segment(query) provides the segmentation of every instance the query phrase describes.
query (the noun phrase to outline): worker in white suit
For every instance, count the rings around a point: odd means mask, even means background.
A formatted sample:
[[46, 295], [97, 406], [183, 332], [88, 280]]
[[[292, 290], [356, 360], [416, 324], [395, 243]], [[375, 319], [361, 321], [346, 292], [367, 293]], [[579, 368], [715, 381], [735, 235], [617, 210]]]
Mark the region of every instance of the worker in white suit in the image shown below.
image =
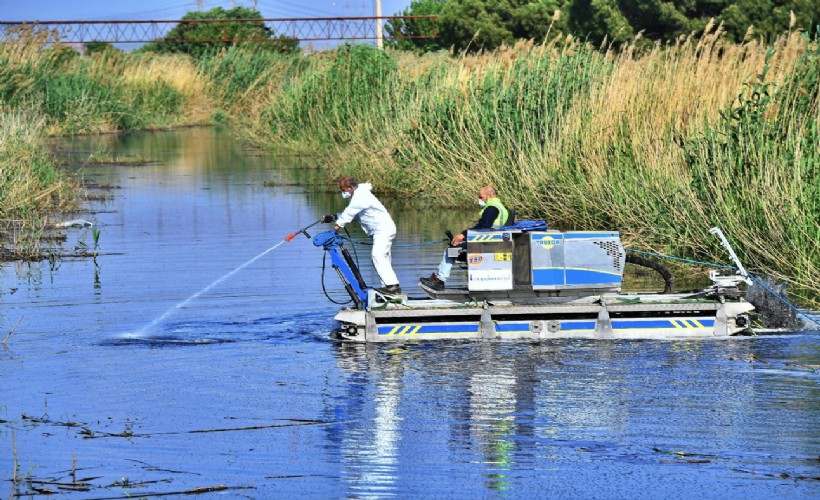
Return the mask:
[[386, 295], [395, 295], [402, 294], [398, 279], [392, 267], [391, 246], [396, 234], [396, 226], [387, 210], [371, 191], [372, 185], [368, 183], [358, 184], [354, 178], [349, 175], [340, 180], [339, 185], [342, 196], [351, 200], [345, 210], [337, 216], [335, 229], [338, 230], [354, 220], [358, 219], [364, 231], [373, 238], [372, 259], [375, 268], [384, 286], [375, 290]]

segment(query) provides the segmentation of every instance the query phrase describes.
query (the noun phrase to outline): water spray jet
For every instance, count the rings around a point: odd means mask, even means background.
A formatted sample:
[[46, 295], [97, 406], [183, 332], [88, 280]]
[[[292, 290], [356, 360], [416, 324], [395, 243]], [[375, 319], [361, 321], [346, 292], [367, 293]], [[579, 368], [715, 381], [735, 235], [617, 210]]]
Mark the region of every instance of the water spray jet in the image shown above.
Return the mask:
[[229, 278], [251, 264], [277, 248], [284, 243], [288, 242], [295, 238], [298, 234], [303, 234], [310, 239], [310, 237], [306, 230], [323, 221], [320, 220], [287, 236], [281, 241], [249, 260], [223, 276], [214, 281], [206, 287], [171, 308], [154, 320], [149, 324], [138, 331], [136, 335], [141, 335], [148, 331], [153, 327], [161, 322], [175, 311], [181, 309], [190, 302]]

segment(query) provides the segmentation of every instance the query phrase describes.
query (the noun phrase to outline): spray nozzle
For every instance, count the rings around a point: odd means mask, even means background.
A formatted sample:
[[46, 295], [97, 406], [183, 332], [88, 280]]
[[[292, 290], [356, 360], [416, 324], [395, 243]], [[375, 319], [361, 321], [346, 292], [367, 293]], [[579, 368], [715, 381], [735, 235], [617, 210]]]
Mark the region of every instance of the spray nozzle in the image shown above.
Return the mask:
[[307, 233], [306, 229], [302, 229], [302, 230], [296, 232], [289, 235], [284, 238], [284, 240], [289, 242], [290, 241], [300, 234], [304, 234], [309, 240], [312, 237]]
[[311, 239], [312, 237], [307, 233], [307, 229], [308, 229], [323, 221], [321, 219], [306, 227], [301, 229], [296, 232], [286, 236], [284, 239], [285, 241], [289, 242], [293, 239], [300, 234], [304, 234], [306, 238]]

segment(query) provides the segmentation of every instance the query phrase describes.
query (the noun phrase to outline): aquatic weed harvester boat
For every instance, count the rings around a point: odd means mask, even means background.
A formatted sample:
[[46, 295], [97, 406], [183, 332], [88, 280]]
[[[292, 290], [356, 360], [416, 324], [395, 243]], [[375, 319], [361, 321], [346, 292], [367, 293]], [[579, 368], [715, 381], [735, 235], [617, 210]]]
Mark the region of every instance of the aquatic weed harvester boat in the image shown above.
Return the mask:
[[[744, 299], [738, 284], [752, 282], [720, 229], [715, 227], [709, 231], [717, 235], [738, 267], [730, 276], [710, 271], [711, 285], [693, 293], [625, 293], [621, 291], [626, 255], [618, 231], [549, 231], [545, 222], [524, 220], [510, 226], [479, 231], [468, 230], [466, 252], [467, 286], [436, 290], [419, 284], [428, 297], [386, 296], [367, 286], [355, 262], [344, 245], [346, 238], [332, 230], [313, 236], [313, 243], [326, 251], [354, 305], [340, 309], [335, 318], [340, 324], [334, 335], [337, 339], [356, 342], [377, 342], [428, 339], [552, 339], [556, 338], [633, 339], [727, 337], [749, 331], [749, 314], [755, 307]], [[304, 229], [288, 237], [302, 233], [310, 237]]]

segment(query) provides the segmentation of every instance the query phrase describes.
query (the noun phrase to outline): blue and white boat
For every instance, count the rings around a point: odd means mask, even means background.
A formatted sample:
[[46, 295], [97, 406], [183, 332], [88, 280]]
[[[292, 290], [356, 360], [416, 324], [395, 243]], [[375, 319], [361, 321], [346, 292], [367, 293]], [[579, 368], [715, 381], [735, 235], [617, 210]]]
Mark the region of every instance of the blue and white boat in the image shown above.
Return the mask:
[[354, 304], [341, 309], [335, 316], [340, 325], [333, 335], [340, 340], [356, 342], [380, 342], [449, 339], [544, 339], [567, 338], [602, 339], [723, 338], [748, 332], [753, 305], [744, 299], [738, 285], [749, 279], [719, 228], [710, 231], [719, 236], [737, 265], [737, 272], [729, 277], [711, 272], [712, 284], [705, 289], [687, 293], [625, 293], [621, 291], [626, 255], [618, 232], [600, 231], [553, 231], [540, 221], [521, 221], [515, 225], [483, 231], [468, 231], [466, 255], [467, 286], [436, 290], [420, 285], [429, 297], [385, 296], [366, 286], [353, 260], [344, 247], [345, 239], [333, 231], [317, 234], [313, 243], [329, 252], [334, 266]]

